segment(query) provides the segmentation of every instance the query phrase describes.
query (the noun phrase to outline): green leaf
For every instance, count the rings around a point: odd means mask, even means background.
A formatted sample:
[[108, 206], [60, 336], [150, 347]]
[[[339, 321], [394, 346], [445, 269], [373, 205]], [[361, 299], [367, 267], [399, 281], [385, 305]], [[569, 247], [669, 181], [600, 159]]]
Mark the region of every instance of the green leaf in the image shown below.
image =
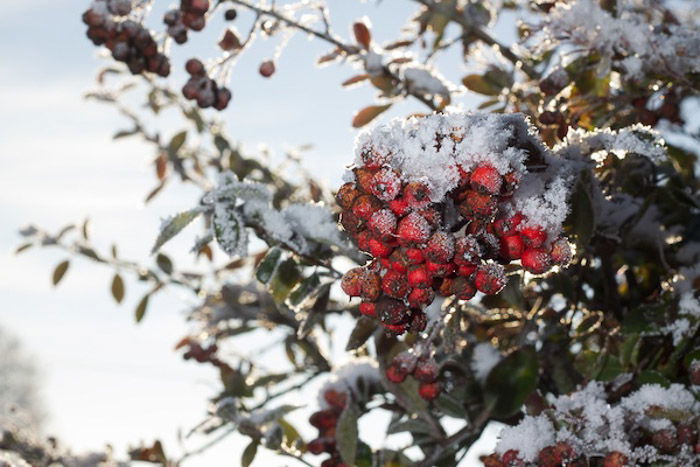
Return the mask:
[[141, 322], [144, 317], [147, 310], [149, 300], [150, 296], [150, 293], [144, 296], [140, 301], [137, 306], [135, 310], [135, 319], [137, 323]]
[[161, 270], [166, 274], [170, 275], [173, 271], [173, 264], [169, 257], [163, 254], [159, 253], [156, 258], [156, 263]]
[[134, 135], [140, 132], [138, 128], [131, 128], [133, 129], [119, 131], [113, 135], [113, 139], [115, 140]]
[[263, 284], [267, 284], [273, 276], [282, 254], [282, 250], [277, 247], [272, 247], [258, 265], [255, 274], [257, 280]]
[[33, 246], [33, 243], [29, 242], [30, 243], [25, 243], [16, 248], [14, 253], [17, 255], [27, 250]]
[[52, 282], [55, 287], [63, 278], [68, 269], [70, 264], [69, 260], [65, 260], [57, 265], [53, 272]]
[[160, 249], [165, 243], [171, 239], [181, 231], [197, 217], [201, 214], [201, 211], [197, 208], [179, 213], [164, 222], [159, 235], [152, 249], [152, 253], [154, 253]]
[[277, 303], [282, 303], [286, 299], [290, 292], [300, 279], [300, 272], [295, 261], [291, 258], [289, 258], [279, 264], [269, 284], [270, 292]]
[[125, 293], [125, 288], [123, 280], [119, 274], [115, 274], [112, 281], [111, 286], [111, 292], [113, 297], [117, 303], [121, 303], [124, 297]]
[[337, 448], [343, 461], [349, 465], [355, 465], [355, 460], [357, 451], [358, 435], [357, 421], [359, 416], [359, 411], [354, 403], [349, 403], [343, 411], [338, 421], [336, 428], [336, 438]]
[[471, 74], [466, 76], [462, 80], [463, 84], [470, 90], [477, 93], [490, 96], [496, 96], [501, 93], [502, 87], [497, 84], [486, 79], [482, 76], [477, 74]]
[[288, 303], [293, 307], [297, 307], [299, 305], [313, 293], [321, 284], [318, 274], [314, 273], [300, 282], [292, 291], [287, 298]]
[[571, 210], [568, 218], [568, 222], [572, 227], [578, 241], [579, 246], [584, 246], [588, 244], [595, 231], [596, 223], [595, 214], [591, 197], [585, 184], [579, 179], [571, 196], [570, 202]]
[[168, 154], [171, 159], [176, 159], [179, 150], [181, 149], [185, 142], [187, 137], [187, 131], [183, 130], [172, 137], [168, 145]]
[[357, 322], [348, 340], [345, 351], [355, 350], [364, 344], [372, 335], [377, 328], [376, 321], [363, 315]]
[[656, 371], [652, 370], [644, 370], [638, 375], [636, 379], [636, 383], [640, 386], [646, 384], [658, 384], [666, 388], [670, 387], [671, 381], [660, 373]]
[[298, 432], [295, 427], [282, 418], [276, 420], [283, 430], [285, 443], [289, 447], [294, 446], [295, 442], [302, 438]]
[[250, 444], [246, 447], [242, 455], [241, 462], [242, 467], [249, 467], [255, 458], [259, 444], [259, 440], [252, 440]]
[[506, 417], [514, 414], [521, 408], [527, 398], [537, 387], [539, 365], [536, 351], [531, 347], [525, 347], [510, 354], [502, 360], [492, 369], [487, 378], [484, 391], [486, 405], [492, 407], [493, 415]]

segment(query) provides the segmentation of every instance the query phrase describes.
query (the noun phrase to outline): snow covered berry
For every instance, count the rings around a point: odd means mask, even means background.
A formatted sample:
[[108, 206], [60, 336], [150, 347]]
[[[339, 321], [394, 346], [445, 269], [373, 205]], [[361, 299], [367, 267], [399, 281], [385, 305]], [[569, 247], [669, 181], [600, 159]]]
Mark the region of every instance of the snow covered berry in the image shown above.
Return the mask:
[[497, 195], [500, 191], [503, 183], [503, 179], [496, 168], [488, 164], [484, 164], [477, 167], [472, 171], [470, 179], [471, 186], [476, 190], [492, 195]]
[[426, 258], [430, 261], [436, 263], [446, 263], [450, 261], [454, 255], [455, 247], [454, 235], [443, 231], [436, 231], [427, 242], [424, 252]]
[[491, 263], [480, 266], [476, 269], [474, 283], [477, 290], [487, 295], [493, 295], [499, 292], [505, 285], [505, 273], [503, 267], [500, 265], [495, 263]]
[[424, 243], [430, 238], [431, 228], [427, 221], [421, 216], [418, 213], [412, 212], [402, 219], [399, 223], [396, 231], [399, 243], [406, 246], [411, 245], [419, 245]]
[[547, 251], [540, 249], [526, 249], [521, 256], [521, 263], [524, 269], [534, 274], [542, 274], [551, 268], [551, 258]]

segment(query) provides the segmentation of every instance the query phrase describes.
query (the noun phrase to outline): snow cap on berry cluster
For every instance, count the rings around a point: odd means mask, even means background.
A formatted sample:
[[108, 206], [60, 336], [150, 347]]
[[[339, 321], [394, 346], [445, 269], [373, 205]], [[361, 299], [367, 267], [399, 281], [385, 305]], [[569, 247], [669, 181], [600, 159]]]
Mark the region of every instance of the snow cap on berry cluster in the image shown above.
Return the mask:
[[[404, 182], [420, 181], [429, 187], [431, 201], [442, 202], [447, 193], [457, 187], [460, 181], [460, 170], [469, 171], [482, 164], [492, 165], [501, 175], [516, 173], [521, 181], [513, 196], [512, 202], [514, 211], [521, 211], [527, 218], [521, 227], [540, 227], [547, 231], [549, 240], [556, 239], [561, 232], [561, 226], [568, 212], [567, 201], [572, 178], [567, 161], [554, 156], [539, 140], [534, 129], [522, 114], [497, 114], [477, 112], [438, 114], [425, 117], [397, 118], [386, 124], [373, 127], [359, 134], [356, 141], [356, 165], [363, 165], [363, 154], [370, 153], [382, 163], [391, 166], [400, 174]], [[531, 173], [527, 171], [526, 163], [531, 158], [546, 166]]]
[[322, 408], [327, 408], [329, 404], [324, 398], [324, 394], [329, 390], [333, 390], [344, 393], [350, 393], [361, 398], [370, 387], [380, 384], [380, 376], [377, 364], [374, 360], [366, 357], [362, 357], [354, 359], [347, 363], [333, 370], [329, 378], [321, 388], [318, 394], [318, 405]]

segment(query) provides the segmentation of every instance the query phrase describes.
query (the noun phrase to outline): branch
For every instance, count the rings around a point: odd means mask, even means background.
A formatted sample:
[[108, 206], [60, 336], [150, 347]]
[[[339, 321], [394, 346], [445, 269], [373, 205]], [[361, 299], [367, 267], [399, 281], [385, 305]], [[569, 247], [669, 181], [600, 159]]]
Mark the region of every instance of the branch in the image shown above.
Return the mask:
[[484, 426], [491, 416], [490, 410], [486, 409], [477, 417], [473, 424], [469, 424], [451, 436], [445, 439], [441, 444], [442, 446], [435, 449], [431, 455], [426, 457], [421, 463], [417, 464], [417, 467], [432, 467], [436, 465], [444, 455], [447, 447], [454, 445], [460, 445], [467, 440], [480, 434]]
[[432, 0], [412, 0], [435, 12], [447, 16], [450, 20], [459, 24], [464, 29], [466, 33], [474, 36], [483, 42], [491, 46], [495, 46], [503, 56], [515, 65], [519, 67], [528, 77], [533, 79], [538, 77], [538, 73], [520, 57], [516, 54], [507, 46], [499, 42], [488, 33], [472, 24], [464, 17], [456, 14], [454, 9], [445, 8], [437, 4]]

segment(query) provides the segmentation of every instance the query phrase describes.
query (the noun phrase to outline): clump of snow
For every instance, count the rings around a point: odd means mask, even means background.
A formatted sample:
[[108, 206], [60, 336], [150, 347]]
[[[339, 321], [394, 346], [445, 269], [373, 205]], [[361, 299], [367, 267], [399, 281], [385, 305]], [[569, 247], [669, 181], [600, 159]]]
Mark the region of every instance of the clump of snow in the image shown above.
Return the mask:
[[371, 387], [380, 384], [380, 376], [378, 367], [376, 361], [368, 357], [361, 357], [353, 360], [333, 370], [325, 384], [322, 386], [318, 394], [318, 404], [320, 408], [328, 408], [328, 403], [323, 396], [326, 391], [331, 390], [348, 393], [361, 398], [366, 395], [365, 392]]
[[663, 140], [658, 132], [642, 125], [637, 124], [619, 130], [601, 129], [593, 131], [588, 131], [579, 128], [570, 130], [566, 137], [566, 141], [557, 147], [556, 151], [563, 156], [572, 158], [593, 157], [598, 153], [611, 153], [622, 159], [628, 154], [637, 154], [648, 158], [655, 163], [664, 162], [667, 158]]
[[551, 407], [537, 417], [526, 416], [518, 425], [503, 429], [496, 450], [500, 455], [511, 449], [517, 450], [524, 461], [533, 462], [542, 448], [561, 442], [567, 442], [575, 452], [589, 456], [606, 454], [613, 451], [618, 451], [627, 457], [631, 465], [649, 462], [670, 461], [678, 463], [673, 465], [696, 465], [697, 455], [684, 448], [674, 455], [664, 454], [651, 445], [640, 445], [641, 433], [673, 427], [673, 421], [665, 415], [673, 413], [673, 417], [681, 416], [688, 420], [697, 420], [700, 415], [700, 406], [691, 392], [678, 383], [665, 388], [657, 384], [644, 385], [615, 404], [608, 403], [604, 385], [600, 382], [592, 382], [571, 394], [550, 398]]
[[696, 24], [689, 20], [686, 24], [672, 24], [664, 22], [663, 3], [649, 0], [620, 0], [616, 2], [617, 12], [615, 16], [602, 8], [597, 0], [575, 0], [567, 2], [558, 2], [541, 25], [543, 34], [532, 38], [536, 48], [547, 47], [551, 44], [560, 44], [572, 47], [585, 53], [596, 52], [601, 55], [601, 63], [607, 63], [610, 68], [616, 63], [626, 78], [637, 79], [649, 72], [680, 76], [700, 71], [700, 32]]
[[470, 366], [478, 381], [483, 383], [490, 372], [498, 363], [501, 359], [501, 355], [499, 351], [488, 342], [483, 342], [476, 345], [473, 350]]
[[418, 64], [404, 67], [403, 76], [409, 90], [420, 94], [435, 95], [446, 97], [450, 97], [450, 91], [446, 83], [446, 79], [435, 70], [425, 66]]

